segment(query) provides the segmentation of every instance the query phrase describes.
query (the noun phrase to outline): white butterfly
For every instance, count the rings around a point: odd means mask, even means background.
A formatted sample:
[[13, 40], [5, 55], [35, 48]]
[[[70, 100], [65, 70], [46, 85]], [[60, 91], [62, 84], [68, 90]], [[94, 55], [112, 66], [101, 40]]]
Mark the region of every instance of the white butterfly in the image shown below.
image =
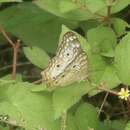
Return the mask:
[[80, 43], [77, 37], [74, 32], [68, 31], [70, 32], [65, 33], [60, 44], [59, 44], [57, 52], [55, 57], [52, 58], [48, 66], [45, 70], [41, 72], [41, 74], [43, 78], [43, 80], [45, 80], [48, 85], [49, 86], [53, 87], [54, 86], [65, 86], [75, 82], [78, 82], [87, 78], [88, 76], [88, 61], [87, 56], [83, 50], [82, 49], [80, 45]]

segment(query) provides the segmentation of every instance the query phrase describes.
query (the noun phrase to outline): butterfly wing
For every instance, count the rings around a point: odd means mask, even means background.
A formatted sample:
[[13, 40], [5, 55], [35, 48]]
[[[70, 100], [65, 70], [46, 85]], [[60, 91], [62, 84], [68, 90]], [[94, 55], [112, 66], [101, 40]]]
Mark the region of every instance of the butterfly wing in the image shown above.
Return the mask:
[[67, 32], [63, 37], [63, 38], [60, 44], [59, 44], [57, 52], [55, 57], [53, 58], [52, 59], [49, 64], [47, 68], [42, 72], [42, 77], [43, 75], [44, 80], [48, 81], [49, 80], [53, 80], [57, 78], [57, 76], [61, 74], [65, 69], [75, 58], [82, 50], [81, 49], [80, 44], [77, 37], [76, 36], [73, 32]]
[[[81, 64], [81, 61], [77, 58], [79, 57], [83, 57], [86, 58], [86, 57], [80, 46], [79, 40], [73, 32], [69, 31], [64, 35], [62, 40], [58, 47], [58, 49], [56, 55], [50, 62], [47, 68], [41, 73], [43, 78], [47, 83], [50, 86], [63, 86], [61, 82], [66, 85], [65, 83], [67, 80], [68, 84], [70, 82], [76, 81], [73, 79], [75, 79], [74, 75], [80, 71], [74, 71], [76, 70], [71, 67], [74, 65], [72, 64], [77, 62], [78, 66], [82, 67], [81, 66], [83, 65], [79, 65]], [[61, 75], [65, 74], [63, 73], [67, 73], [64, 75], [66, 75], [65, 77]], [[68, 79], [71, 77], [72, 77], [72, 79]], [[78, 59], [79, 60], [79, 64], [78, 61]], [[78, 79], [78, 77], [75, 78]], [[58, 84], [57, 82], [58, 80]]]
[[81, 46], [80, 48], [80, 43], [76, 35], [72, 32], [67, 32], [63, 37], [62, 41], [61, 42], [58, 47], [56, 55], [59, 57], [63, 57], [62, 58], [64, 57], [66, 61], [70, 61], [74, 59], [74, 57], [82, 51]]
[[57, 77], [57, 79], [52, 82], [52, 86], [65, 86], [78, 81], [79, 82], [83, 80], [87, 79], [88, 75], [88, 60], [86, 55], [83, 51], [82, 53], [78, 55], [75, 59], [67, 68], [61, 75]]

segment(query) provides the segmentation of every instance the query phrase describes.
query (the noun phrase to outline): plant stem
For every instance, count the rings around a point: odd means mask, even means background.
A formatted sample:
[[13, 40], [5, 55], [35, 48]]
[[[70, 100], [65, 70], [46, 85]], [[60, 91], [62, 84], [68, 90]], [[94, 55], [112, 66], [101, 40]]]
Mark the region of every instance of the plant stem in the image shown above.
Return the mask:
[[15, 43], [10, 39], [12, 38], [10, 38], [2, 27], [0, 27], [0, 31], [5, 38], [12, 47], [13, 49], [13, 59], [12, 72], [12, 79], [15, 80], [16, 78], [16, 70], [17, 58], [18, 50], [20, 46], [20, 40], [16, 40], [18, 41]]
[[98, 87], [98, 89], [104, 91], [109, 92], [109, 93], [117, 96], [119, 94], [116, 92], [103, 87]]
[[17, 40], [17, 41], [13, 48], [13, 60], [12, 73], [12, 79], [14, 79], [15, 81], [16, 77], [16, 72], [17, 58], [18, 50], [20, 46], [20, 40]]
[[106, 101], [109, 94], [109, 92], [107, 92], [102, 103], [98, 113], [98, 116], [100, 116], [100, 114]]

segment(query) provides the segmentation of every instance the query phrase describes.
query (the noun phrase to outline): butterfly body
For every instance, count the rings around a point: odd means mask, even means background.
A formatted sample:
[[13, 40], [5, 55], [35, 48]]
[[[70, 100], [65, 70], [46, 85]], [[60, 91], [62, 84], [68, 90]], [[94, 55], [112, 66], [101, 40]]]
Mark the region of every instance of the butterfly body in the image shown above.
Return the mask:
[[55, 57], [53, 57], [48, 66], [41, 74], [42, 74], [43, 80], [45, 80], [49, 86], [53, 87], [54, 86], [65, 86], [78, 81], [78, 82], [87, 78], [88, 76], [88, 61], [87, 56], [83, 50], [82, 49], [80, 45], [80, 43], [77, 37], [73, 32], [69, 31], [64, 35], [62, 40], [58, 47], [58, 49]]

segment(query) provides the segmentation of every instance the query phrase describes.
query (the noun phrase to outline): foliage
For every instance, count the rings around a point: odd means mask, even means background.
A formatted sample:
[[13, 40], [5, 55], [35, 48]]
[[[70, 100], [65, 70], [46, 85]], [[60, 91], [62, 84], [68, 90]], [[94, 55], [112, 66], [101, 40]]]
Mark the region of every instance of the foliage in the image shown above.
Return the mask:
[[[117, 96], [111, 95], [108, 96], [109, 100], [103, 102], [104, 96], [103, 90], [116, 93], [121, 86], [129, 88], [130, 82], [130, 34], [129, 30], [130, 26], [127, 17], [129, 17], [130, 0], [34, 0], [0, 0], [0, 60], [0, 77], [0, 129], [8, 130], [11, 126], [13, 130], [17, 129], [34, 130], [61, 130], [61, 127], [67, 126], [63, 130], [130, 130], [130, 120], [129, 122], [130, 110], [126, 116], [126, 113], [130, 102], [125, 103], [120, 101]], [[31, 82], [42, 78], [41, 77], [40, 72], [46, 68], [51, 58], [55, 55], [57, 47], [60, 43], [64, 34], [69, 31], [73, 31], [79, 39], [82, 48], [88, 57], [89, 76], [87, 81], [77, 82], [64, 87], [59, 87], [51, 89], [44, 83], [35, 85], [36, 82]], [[14, 43], [19, 39], [21, 40], [20, 44], [20, 48], [18, 52], [17, 70], [16, 79], [12, 80], [11, 74], [12, 60], [14, 56], [6, 37], [2, 35], [1, 27], [6, 31]], [[114, 114], [122, 113], [123, 110], [123, 116], [121, 115], [114, 118]], [[99, 113], [101, 104], [105, 105], [101, 112]], [[63, 118], [65, 122], [62, 124]]]

